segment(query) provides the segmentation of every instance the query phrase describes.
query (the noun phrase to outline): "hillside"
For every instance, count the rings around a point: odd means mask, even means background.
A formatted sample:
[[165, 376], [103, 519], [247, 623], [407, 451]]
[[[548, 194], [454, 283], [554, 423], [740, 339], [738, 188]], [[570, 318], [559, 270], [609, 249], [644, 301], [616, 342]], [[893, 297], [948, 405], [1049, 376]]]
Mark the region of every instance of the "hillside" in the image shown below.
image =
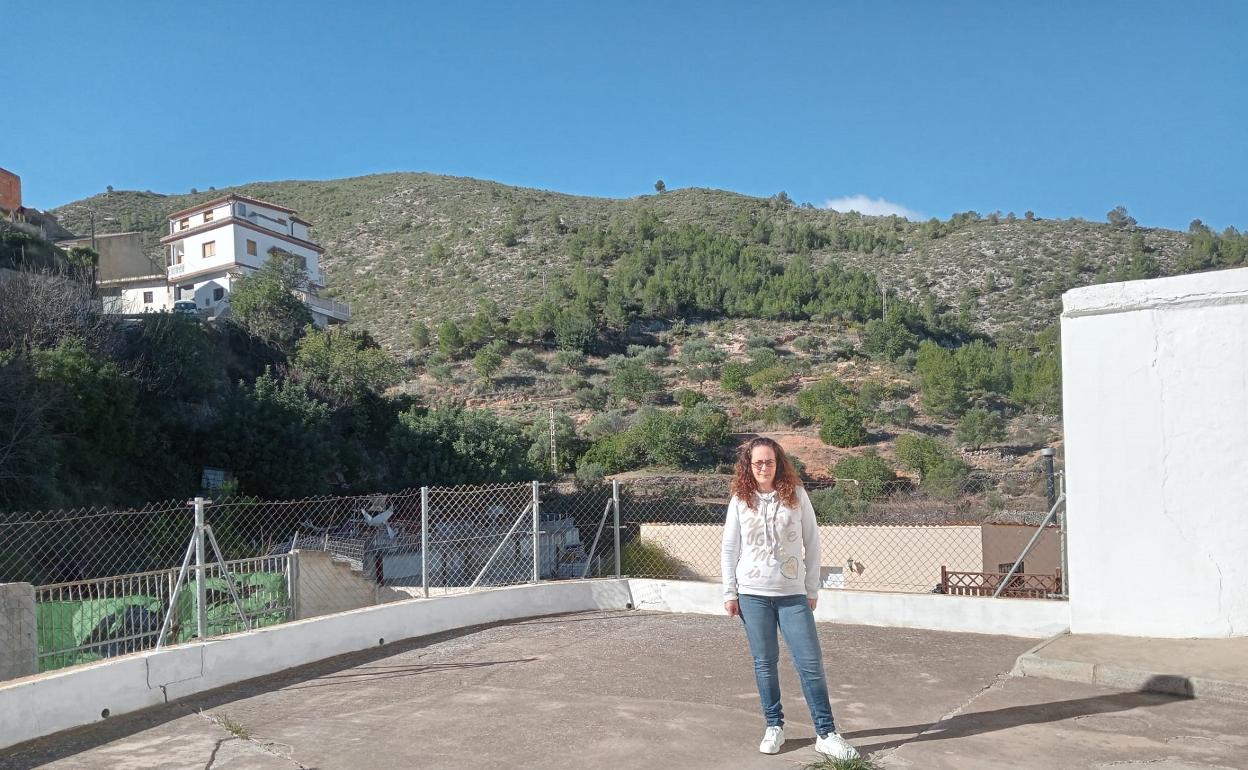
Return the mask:
[[[609, 267], [614, 258], [609, 228], [630, 228], [650, 213], [665, 225], [697, 224], [711, 231], [737, 235], [774, 257], [807, 252], [815, 263], [836, 262], [875, 273], [884, 287], [916, 302], [956, 310], [970, 326], [992, 334], [1033, 331], [1056, 320], [1062, 290], [1104, 279], [1141, 246], [1167, 271], [1172, 270], [1187, 245], [1187, 234], [1162, 229], [1122, 228], [1079, 220], [1045, 220], [997, 216], [959, 215], [944, 223], [913, 223], [896, 217], [866, 217], [793, 205], [784, 195], [764, 200], [716, 190], [686, 189], [624, 200], [572, 196], [472, 179], [422, 174], [398, 173], [319, 182], [269, 182], [181, 195], [121, 191], [105, 193], [53, 210], [67, 228], [83, 233], [93, 209], [99, 232], [138, 230], [150, 233], [154, 252], [168, 213], [232, 191], [293, 207], [315, 224], [312, 235], [327, 249], [323, 267], [331, 293], [352, 303], [356, 322], [397, 353], [409, 350], [413, 322], [468, 317], [481, 299], [493, 299], [505, 315], [542, 297], [546, 283], [565, 274], [577, 259]], [[587, 237], [607, 229], [608, 237]]]

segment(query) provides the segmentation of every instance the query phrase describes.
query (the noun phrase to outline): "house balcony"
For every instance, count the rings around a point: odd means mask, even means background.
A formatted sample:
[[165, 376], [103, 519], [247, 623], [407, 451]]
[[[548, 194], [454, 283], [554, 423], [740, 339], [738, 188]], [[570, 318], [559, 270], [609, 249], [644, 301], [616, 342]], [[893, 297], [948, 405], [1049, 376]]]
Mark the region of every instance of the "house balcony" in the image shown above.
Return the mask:
[[333, 322], [345, 323], [351, 321], [351, 309], [349, 305], [327, 298], [320, 297], [310, 291], [303, 290], [298, 292], [299, 296], [310, 309], [327, 317]]
[[185, 271], [186, 266], [185, 263], [176, 263], [168, 266], [167, 275], [172, 278], [182, 275]]

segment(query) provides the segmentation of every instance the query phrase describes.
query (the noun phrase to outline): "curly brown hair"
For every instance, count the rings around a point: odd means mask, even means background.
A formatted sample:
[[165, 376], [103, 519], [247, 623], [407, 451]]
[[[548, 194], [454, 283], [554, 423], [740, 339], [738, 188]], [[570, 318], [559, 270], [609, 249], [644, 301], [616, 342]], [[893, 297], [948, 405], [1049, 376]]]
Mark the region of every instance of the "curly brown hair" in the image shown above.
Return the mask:
[[778, 443], [772, 439], [764, 437], [757, 437], [738, 446], [734, 475], [731, 485], [731, 492], [750, 508], [754, 509], [754, 501], [757, 485], [751, 469], [752, 452], [756, 447], [765, 446], [771, 448], [775, 454], [777, 465], [773, 483], [780, 499], [785, 505], [795, 509], [798, 505], [797, 488], [803, 485], [794, 466]]

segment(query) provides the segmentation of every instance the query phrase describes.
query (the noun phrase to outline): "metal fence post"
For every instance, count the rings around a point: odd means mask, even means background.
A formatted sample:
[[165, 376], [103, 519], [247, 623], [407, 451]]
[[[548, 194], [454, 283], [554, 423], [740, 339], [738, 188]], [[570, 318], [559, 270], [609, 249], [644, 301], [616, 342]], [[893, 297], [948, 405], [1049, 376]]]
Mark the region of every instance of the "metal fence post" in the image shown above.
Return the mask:
[[429, 518], [428, 487], [424, 485], [421, 489], [421, 581], [424, 597], [429, 598], [428, 567], [428, 561], [429, 557], [428, 546]]
[[198, 638], [203, 641], [207, 636], [207, 623], [205, 541], [205, 509], [208, 502], [202, 497], [196, 496], [193, 501], [195, 522], [194, 536], [195, 542], [196, 576], [196, 595], [197, 631]]
[[1056, 482], [1055, 478], [1054, 459], [1055, 452], [1053, 448], [1049, 447], [1045, 447], [1041, 451], [1043, 467], [1045, 476], [1047, 506], [1051, 509], [1057, 498]]
[[[1061, 594], [1069, 598], [1069, 574], [1067, 540], [1066, 506], [1064, 505], [1058, 514], [1060, 557], [1062, 576]], [[1066, 496], [1064, 470], [1057, 480], [1062, 498]]]
[[615, 576], [617, 579], [621, 577], [621, 547], [620, 524], [620, 489], [618, 480], [612, 480], [612, 494], [614, 514], [614, 556]]
[[533, 551], [532, 581], [535, 583], [540, 581], [540, 484], [535, 479], [532, 483]]

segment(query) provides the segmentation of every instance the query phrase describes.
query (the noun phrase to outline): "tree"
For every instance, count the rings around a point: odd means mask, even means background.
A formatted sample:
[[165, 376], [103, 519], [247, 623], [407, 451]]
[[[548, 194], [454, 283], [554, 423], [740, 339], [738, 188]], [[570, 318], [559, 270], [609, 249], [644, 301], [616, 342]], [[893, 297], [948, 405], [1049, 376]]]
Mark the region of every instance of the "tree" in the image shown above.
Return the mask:
[[905, 434], [898, 437], [895, 443], [895, 454], [903, 466], [921, 473], [922, 487], [951, 490], [958, 486], [969, 470], [968, 466], [954, 455], [946, 445], [933, 437]]
[[312, 323], [312, 316], [306, 305], [296, 296], [296, 292], [305, 288], [307, 284], [306, 272], [293, 256], [280, 251], [274, 251], [262, 267], [253, 273], [235, 278], [230, 295], [230, 305], [232, 312], [249, 333], [285, 351], [289, 351], [307, 326]]
[[502, 351], [506, 344], [499, 341], [480, 348], [474, 358], [474, 367], [482, 382], [488, 385], [492, 382], [494, 376], [502, 367], [504, 361]]
[[944, 416], [958, 416], [965, 410], [967, 397], [964, 378], [952, 352], [929, 340], [925, 340], [920, 344], [915, 368], [921, 383], [921, 401], [925, 410]]
[[[839, 461], [833, 470], [839, 487], [843, 487], [847, 494], [857, 499], [866, 500], [873, 500], [888, 492], [888, 486], [896, 481], [897, 477], [891, 466], [872, 450], [862, 455], [847, 457]], [[853, 484], [845, 484], [851, 480]]]
[[723, 388], [729, 392], [745, 394], [749, 391], [749, 368], [744, 362], [733, 361], [724, 365], [721, 370], [720, 383]]
[[659, 179], [660, 180], [656, 181], [654, 187], [657, 193], [661, 194], [665, 192], [666, 186], [663, 180]]
[[487, 411], [450, 408], [427, 411], [414, 407], [400, 415], [392, 431], [389, 450], [394, 468], [394, 482], [397, 486], [410, 487], [428, 484], [447, 485], [528, 480], [536, 474], [527, 459], [529, 445], [519, 425]]
[[559, 313], [554, 324], [554, 329], [556, 344], [560, 350], [573, 351], [586, 351], [594, 338], [596, 331], [595, 325], [585, 312], [576, 308], [569, 308]]
[[448, 319], [441, 324], [438, 329], [438, 347], [440, 352], [448, 356], [456, 356], [463, 348], [465, 343], [463, 335], [458, 324], [453, 320]]
[[981, 408], [975, 408], [968, 411], [962, 418], [957, 427], [956, 434], [957, 440], [964, 445], [978, 450], [990, 442], [1005, 440], [1005, 421], [999, 412], [991, 411]]
[[[564, 414], [556, 414], [554, 422], [558, 472], [575, 471], [579, 459], [586, 449], [586, 442], [577, 435], [575, 424], [571, 418]], [[549, 476], [551, 441], [549, 420], [544, 419], [536, 419], [526, 432], [526, 438], [529, 442], [529, 447], [526, 455], [529, 465], [544, 476]]]
[[850, 447], [862, 444], [866, 439], [865, 414], [855, 406], [843, 403], [826, 406], [820, 413], [820, 439], [827, 444], [839, 447]]
[[1137, 225], [1137, 221], [1129, 215], [1125, 207], [1119, 205], [1107, 213], [1107, 221], [1115, 227], [1122, 228], [1133, 227]]
[[429, 328], [423, 320], [419, 320], [412, 326], [411, 337], [413, 345], [417, 350], [423, 350], [429, 346], [431, 339]]
[[641, 361], [634, 359], [627, 359], [619, 364], [616, 368], [611, 383], [611, 392], [617, 396], [640, 403], [652, 400], [663, 388], [663, 380], [659, 375], [648, 368]]
[[233, 393], [224, 406], [220, 429], [213, 434], [206, 454], [212, 465], [233, 470], [244, 493], [261, 497], [282, 498], [303, 497], [325, 493], [337, 465], [337, 442], [333, 432], [329, 406], [312, 396], [302, 384], [277, 378], [267, 370], [250, 388], [243, 386]]
[[319, 391], [340, 398], [357, 400], [369, 392], [379, 394], [402, 378], [402, 368], [365, 332], [351, 331], [343, 327], [331, 327], [320, 331], [310, 327], [304, 337], [298, 341], [292, 363], [302, 379]]

